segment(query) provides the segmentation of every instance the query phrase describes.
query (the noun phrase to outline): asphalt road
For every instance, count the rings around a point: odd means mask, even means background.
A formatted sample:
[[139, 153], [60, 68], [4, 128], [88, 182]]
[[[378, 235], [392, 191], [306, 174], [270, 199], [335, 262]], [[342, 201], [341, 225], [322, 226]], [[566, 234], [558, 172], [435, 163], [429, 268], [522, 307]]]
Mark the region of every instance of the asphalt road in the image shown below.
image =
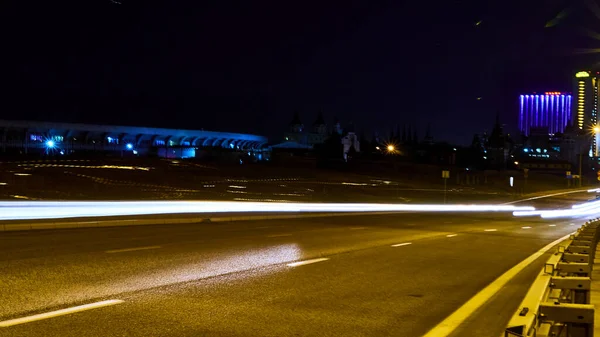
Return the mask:
[[[185, 225], [151, 226], [1, 233], [0, 241], [0, 322], [104, 300], [123, 300], [119, 304], [8, 327], [0, 327], [0, 336], [416, 336], [425, 333], [508, 269], [549, 243], [573, 231], [584, 220], [542, 220], [538, 218], [517, 219], [505, 214], [428, 214], [407, 213], [398, 215], [358, 216]], [[498, 336], [547, 256], [543, 256], [523, 272], [454, 332], [456, 336]], [[311, 264], [288, 266], [290, 262], [323, 259]]]

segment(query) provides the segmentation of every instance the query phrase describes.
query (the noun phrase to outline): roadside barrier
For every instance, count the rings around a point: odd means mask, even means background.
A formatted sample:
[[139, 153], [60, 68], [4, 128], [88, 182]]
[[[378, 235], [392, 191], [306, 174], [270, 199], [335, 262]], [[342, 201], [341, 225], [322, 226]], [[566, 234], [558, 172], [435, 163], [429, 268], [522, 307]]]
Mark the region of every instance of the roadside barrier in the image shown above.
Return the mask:
[[511, 319], [505, 331], [504, 337], [551, 337], [592, 337], [594, 332], [594, 306], [590, 304], [591, 276], [595, 253], [600, 231], [600, 219], [595, 219], [587, 222], [565, 241], [559, 245], [557, 251], [546, 263], [542, 271], [532, 285], [516, 313]]

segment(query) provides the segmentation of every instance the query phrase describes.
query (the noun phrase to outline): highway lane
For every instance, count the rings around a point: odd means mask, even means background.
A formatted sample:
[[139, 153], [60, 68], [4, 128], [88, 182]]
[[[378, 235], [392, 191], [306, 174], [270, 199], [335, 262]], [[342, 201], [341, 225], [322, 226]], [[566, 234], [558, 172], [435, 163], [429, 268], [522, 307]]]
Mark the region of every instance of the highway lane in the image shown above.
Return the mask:
[[[1, 329], [1, 335], [14, 336], [46, 335], [51, 336], [199, 336], [301, 335], [416, 336], [431, 328], [499, 275], [549, 242], [574, 230], [581, 221], [546, 221], [536, 218], [518, 219], [498, 214], [408, 214], [371, 216], [363, 215], [329, 218], [238, 222], [234, 223], [107, 228], [0, 234], [0, 283], [5, 291], [0, 292], [0, 321], [112, 298], [124, 300], [123, 304]], [[317, 263], [295, 267], [285, 266], [290, 262], [316, 258], [329, 259]]]

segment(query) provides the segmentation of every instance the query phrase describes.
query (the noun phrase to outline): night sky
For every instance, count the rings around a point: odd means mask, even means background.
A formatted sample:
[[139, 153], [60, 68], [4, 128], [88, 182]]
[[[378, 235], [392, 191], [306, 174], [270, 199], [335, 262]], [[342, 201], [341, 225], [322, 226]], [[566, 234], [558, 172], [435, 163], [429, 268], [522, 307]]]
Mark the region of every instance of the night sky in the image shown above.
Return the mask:
[[592, 36], [600, 33], [600, 7], [590, 0], [464, 1], [237, 1], [174, 1], [88, 0], [35, 2], [5, 1], [0, 5], [0, 23], [2, 30], [2, 104], [0, 118], [100, 123], [247, 132], [266, 135], [274, 142], [280, 141], [296, 110], [307, 127], [311, 125], [320, 109], [330, 125], [335, 115], [344, 123], [352, 122], [369, 136], [374, 130], [385, 136], [395, 124], [415, 123], [422, 137], [429, 122], [435, 139], [467, 144], [475, 133], [491, 129], [497, 111], [510, 131], [517, 123], [517, 95], [525, 91], [571, 91], [571, 74], [580, 67], [591, 68], [599, 55], [579, 51], [600, 47], [600, 41]]

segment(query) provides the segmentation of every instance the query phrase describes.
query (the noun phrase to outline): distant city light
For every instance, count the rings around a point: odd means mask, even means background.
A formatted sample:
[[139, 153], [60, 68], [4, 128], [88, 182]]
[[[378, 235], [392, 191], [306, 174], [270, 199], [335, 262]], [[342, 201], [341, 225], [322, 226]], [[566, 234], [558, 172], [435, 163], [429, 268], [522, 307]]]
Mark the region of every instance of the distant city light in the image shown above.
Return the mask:
[[515, 165], [519, 165], [519, 162], [517, 161], [514, 162]]
[[543, 94], [548, 95], [561, 95], [564, 93], [560, 92], [546, 92]]
[[54, 148], [56, 144], [55, 143], [53, 140], [47, 140], [49, 141], [45, 141], [47, 142], [45, 143], [48, 148]]
[[593, 131], [596, 133], [600, 132], [600, 127], [597, 126], [593, 128]]
[[581, 72], [577, 72], [575, 76], [578, 78], [587, 77], [589, 77], [590, 76], [588, 72], [584, 71], [579, 71]]
[[395, 150], [395, 146], [393, 145], [389, 145], [388, 144], [387, 149], [389, 152], [394, 152]]
[[133, 149], [133, 144], [129, 143], [127, 143], [126, 146], [126, 148], [130, 150]]

